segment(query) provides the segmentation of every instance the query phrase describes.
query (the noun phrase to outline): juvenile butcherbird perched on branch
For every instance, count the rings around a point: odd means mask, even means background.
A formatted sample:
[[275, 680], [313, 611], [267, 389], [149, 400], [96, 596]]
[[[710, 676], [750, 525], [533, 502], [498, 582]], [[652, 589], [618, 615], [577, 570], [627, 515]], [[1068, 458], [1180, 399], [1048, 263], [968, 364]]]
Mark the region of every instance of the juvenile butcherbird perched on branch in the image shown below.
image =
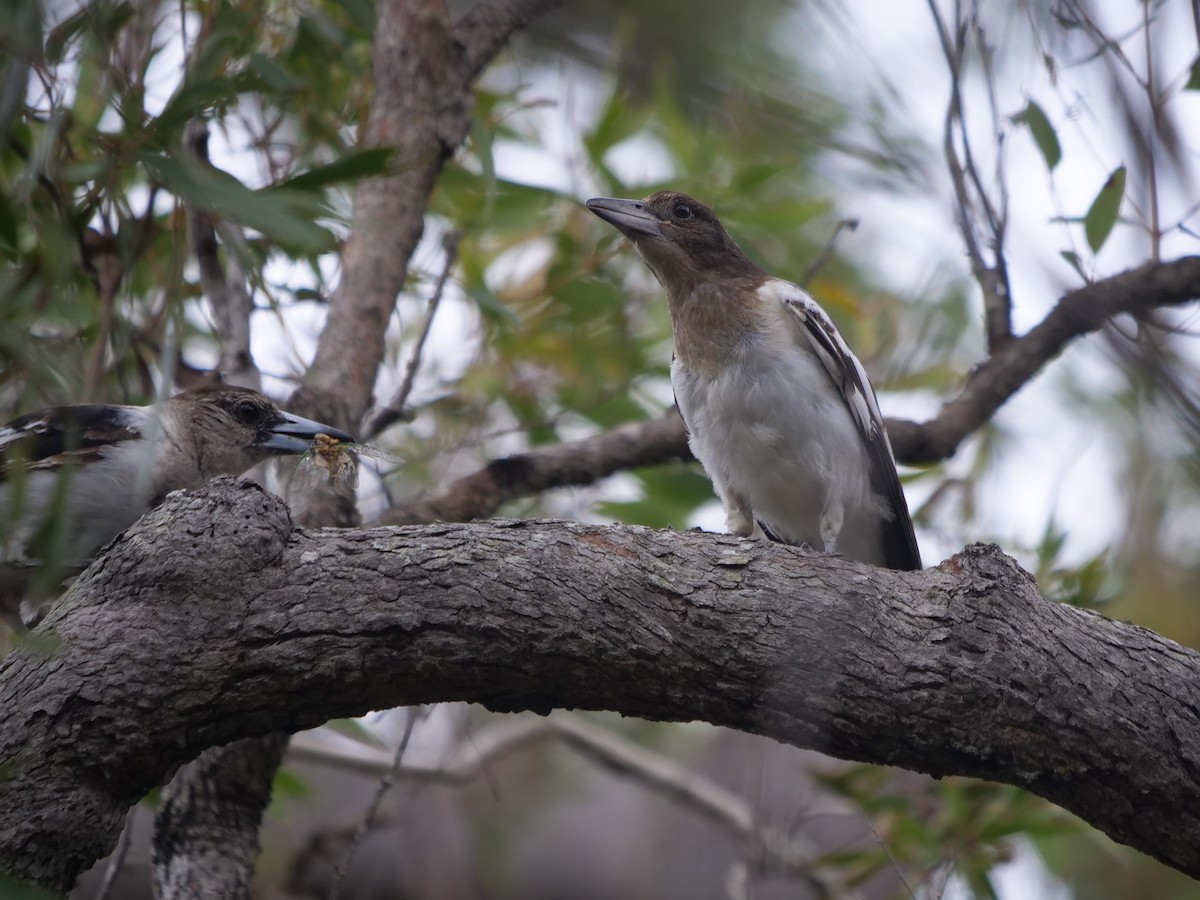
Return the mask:
[[743, 253], [707, 206], [681, 193], [664, 190], [642, 200], [594, 198], [586, 206], [626, 236], [666, 291], [675, 341], [671, 380], [692, 450], [703, 465], [725, 507], [729, 531], [750, 537], [758, 526], [770, 538], [789, 544], [806, 544], [872, 564], [906, 571], [922, 568], [913, 528], [876, 398], [863, 367], [821, 307], [798, 285], [770, 276]]
[[0, 427], [0, 607], [12, 622], [14, 609], [47, 550], [51, 548], [59, 570], [77, 570], [90, 556], [175, 490], [199, 487], [220, 474], [238, 475], [272, 456], [305, 453], [316, 435], [323, 432], [340, 441], [353, 441], [353, 437], [338, 429], [285, 412], [258, 391], [230, 385], [212, 385], [185, 391], [158, 405], [144, 407], [100, 404], [57, 407], [26, 414]]

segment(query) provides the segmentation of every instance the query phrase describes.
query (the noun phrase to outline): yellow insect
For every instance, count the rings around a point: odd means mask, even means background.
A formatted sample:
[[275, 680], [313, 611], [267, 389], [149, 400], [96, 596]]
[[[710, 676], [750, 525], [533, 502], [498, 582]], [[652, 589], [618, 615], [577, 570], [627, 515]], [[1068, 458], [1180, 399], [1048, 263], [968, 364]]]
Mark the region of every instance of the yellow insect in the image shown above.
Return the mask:
[[341, 442], [327, 434], [321, 433], [315, 436], [308, 452], [303, 455], [298, 466], [299, 473], [313, 480], [341, 481], [353, 490], [358, 485], [358, 469], [355, 456], [364, 456], [398, 465], [404, 462], [400, 458], [372, 446], [357, 443]]

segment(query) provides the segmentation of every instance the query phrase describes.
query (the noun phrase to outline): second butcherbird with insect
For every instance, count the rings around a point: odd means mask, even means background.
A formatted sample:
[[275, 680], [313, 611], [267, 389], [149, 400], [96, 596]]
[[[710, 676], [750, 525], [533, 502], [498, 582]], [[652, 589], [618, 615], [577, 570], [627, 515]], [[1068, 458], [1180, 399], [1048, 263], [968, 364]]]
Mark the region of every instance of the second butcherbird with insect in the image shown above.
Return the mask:
[[746, 536], [756, 533], [756, 523], [768, 537], [790, 544], [807, 544], [871, 564], [906, 570], [922, 568], [917, 543], [876, 398], [864, 369], [820, 306], [798, 285], [770, 276], [743, 253], [707, 206], [679, 192], [661, 191], [643, 200], [598, 198], [587, 201], [587, 208], [625, 234], [666, 291], [674, 335], [671, 380], [693, 452], [703, 465], [724, 504], [729, 531]]

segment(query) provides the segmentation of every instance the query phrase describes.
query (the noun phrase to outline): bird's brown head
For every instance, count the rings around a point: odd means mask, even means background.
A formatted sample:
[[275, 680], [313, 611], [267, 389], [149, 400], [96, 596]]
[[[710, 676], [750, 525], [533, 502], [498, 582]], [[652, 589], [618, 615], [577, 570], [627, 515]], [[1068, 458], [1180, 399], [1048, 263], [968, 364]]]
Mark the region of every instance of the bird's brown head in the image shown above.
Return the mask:
[[690, 284], [711, 278], [736, 278], [757, 281], [762, 275], [761, 269], [748, 258], [732, 239], [709, 207], [691, 197], [676, 191], [660, 191], [642, 200], [595, 198], [587, 201], [587, 208], [620, 231], [631, 241], [650, 269], [669, 292], [687, 290]]
[[305, 453], [316, 434], [327, 434], [339, 441], [354, 442], [353, 436], [336, 428], [282, 411], [267, 397], [255, 390], [237, 386], [220, 384], [206, 386], [183, 392], [170, 399], [164, 412], [166, 430], [190, 434], [190, 443], [195, 449], [198, 467], [206, 478], [219, 474], [240, 474], [258, 462], [273, 456]]

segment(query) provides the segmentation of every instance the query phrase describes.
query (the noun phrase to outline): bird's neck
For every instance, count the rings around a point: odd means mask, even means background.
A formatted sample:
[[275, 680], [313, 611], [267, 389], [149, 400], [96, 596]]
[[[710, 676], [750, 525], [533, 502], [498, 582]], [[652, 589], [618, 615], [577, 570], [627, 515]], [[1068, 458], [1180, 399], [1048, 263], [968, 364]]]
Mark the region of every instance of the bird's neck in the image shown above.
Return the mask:
[[709, 279], [683, 287], [676, 285], [667, 288], [668, 305], [672, 321], [674, 354], [680, 365], [696, 375], [715, 377], [731, 364], [755, 342], [767, 326], [756, 290], [762, 278], [756, 273], [755, 277]]
[[176, 405], [168, 401], [157, 411], [150, 412], [157, 419], [147, 432], [153, 441], [153, 467], [149, 477], [156, 496], [161, 495], [168, 485], [170, 490], [190, 489], [202, 486], [206, 480], [201, 463], [204, 441], [203, 435], [196, 423], [189, 422]]

